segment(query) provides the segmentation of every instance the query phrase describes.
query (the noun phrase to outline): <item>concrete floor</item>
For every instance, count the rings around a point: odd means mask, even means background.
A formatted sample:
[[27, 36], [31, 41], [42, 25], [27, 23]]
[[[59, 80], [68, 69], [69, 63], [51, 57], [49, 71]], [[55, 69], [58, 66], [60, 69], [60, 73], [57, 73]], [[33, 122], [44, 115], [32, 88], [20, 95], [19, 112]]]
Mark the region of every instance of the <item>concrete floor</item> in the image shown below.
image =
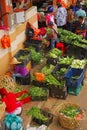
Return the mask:
[[[66, 99], [67, 100], [62, 100], [55, 98], [50, 97], [46, 100], [48, 101], [32, 101], [28, 103], [23, 105], [23, 110], [21, 116], [23, 120], [24, 128], [24, 130], [26, 130], [26, 127], [28, 123], [32, 125], [32, 120], [30, 116], [26, 116], [25, 112], [27, 111], [25, 110], [29, 110], [32, 106], [39, 106], [40, 108], [47, 109], [54, 115], [53, 121], [49, 126], [50, 130], [68, 130], [63, 128], [59, 125], [57, 115], [57, 110], [58, 104], [59, 106], [62, 102], [66, 102], [67, 101], [75, 103], [80, 105], [82, 107], [80, 108], [85, 108], [86, 112], [85, 110], [86, 117], [87, 115], [87, 76], [85, 76], [84, 83], [84, 84], [81, 91], [80, 91], [79, 95], [76, 96], [72, 95], [68, 95]], [[76, 130], [87, 130], [87, 117], [83, 120], [82, 120], [80, 125], [79, 128], [73, 129]], [[28, 89], [30, 87], [28, 86], [24, 86], [24, 89]]]

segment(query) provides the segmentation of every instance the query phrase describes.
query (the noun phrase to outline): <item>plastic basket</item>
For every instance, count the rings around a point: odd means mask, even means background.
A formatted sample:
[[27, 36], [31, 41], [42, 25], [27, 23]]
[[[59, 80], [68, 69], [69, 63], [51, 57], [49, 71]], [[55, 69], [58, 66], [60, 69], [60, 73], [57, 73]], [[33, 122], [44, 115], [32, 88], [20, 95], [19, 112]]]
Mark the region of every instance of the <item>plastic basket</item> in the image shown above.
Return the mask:
[[80, 69], [70, 68], [67, 73], [66, 73], [64, 77], [66, 82], [66, 86], [68, 87], [72, 86], [70, 87], [76, 87], [80, 86], [80, 85], [82, 82], [84, 78], [84, 69]]
[[49, 90], [49, 94], [52, 98], [53, 97], [60, 99], [66, 99], [66, 98], [68, 94], [67, 93], [67, 87], [64, 87], [60, 89], [61, 88], [55, 87], [50, 87]]
[[67, 90], [68, 94], [76, 95], [77, 96], [80, 92], [82, 88], [82, 87], [81, 83], [80, 86], [76, 87], [67, 87]]
[[[19, 50], [14, 56], [18, 61], [22, 62], [23, 65], [26, 66], [30, 60], [30, 55], [29, 51], [25, 50]], [[23, 57], [24, 57], [24, 58], [23, 59]]]
[[31, 68], [33, 68], [37, 65], [39, 64], [35, 62], [36, 61], [31, 60]]
[[42, 90], [44, 90], [46, 94], [44, 97], [44, 95], [38, 96], [38, 94], [37, 92], [37, 96], [32, 96], [31, 94], [31, 100], [34, 101], [43, 101], [47, 100], [47, 99], [49, 95], [49, 90], [46, 88], [42, 88]]
[[31, 77], [30, 72], [25, 76], [21, 77], [17, 77], [16, 75], [16, 81], [18, 84], [25, 85], [30, 85], [31, 81]]
[[48, 86], [46, 82], [41, 82], [34, 80], [32, 80], [32, 85], [38, 86], [39, 87], [48, 88]]
[[[87, 58], [86, 50], [85, 50], [82, 48], [71, 44], [68, 49], [66, 55], [71, 56], [73, 56], [77, 59], [84, 59], [84, 57]], [[77, 50], [79, 51], [76, 51]]]
[[29, 39], [31, 40], [26, 40], [24, 43], [24, 48], [26, 48], [30, 46], [34, 47], [36, 50], [37, 51], [41, 51], [42, 49], [42, 42], [43, 41], [39, 40]]
[[[65, 73], [67, 72], [68, 70], [69, 69], [69, 65], [63, 64], [57, 64], [54, 69], [53, 68], [52, 74], [57, 80], [64, 79], [64, 78]], [[67, 71], [66, 72], [64, 73], [60, 73], [62, 74], [56, 72], [60, 71], [60, 69], [65, 68]]]
[[50, 64], [56, 65], [58, 61], [58, 58], [49, 58], [51, 57], [47, 58], [47, 62], [45, 63]]
[[43, 121], [43, 118], [42, 120], [38, 119], [37, 119], [33, 117], [32, 120], [33, 121], [40, 125], [44, 124], [48, 126], [50, 124], [53, 122], [53, 114], [50, 113], [44, 110], [41, 110], [41, 112], [44, 116], [48, 117], [48, 120], [47, 121]]

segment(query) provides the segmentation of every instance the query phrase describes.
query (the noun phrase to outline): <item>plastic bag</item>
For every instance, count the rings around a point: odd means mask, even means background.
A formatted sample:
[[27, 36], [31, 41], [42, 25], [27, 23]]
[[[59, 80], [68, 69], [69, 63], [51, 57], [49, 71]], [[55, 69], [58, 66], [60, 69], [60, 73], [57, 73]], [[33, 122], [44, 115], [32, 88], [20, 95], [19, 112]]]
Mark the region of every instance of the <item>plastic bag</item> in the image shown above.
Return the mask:
[[42, 125], [38, 127], [37, 126], [33, 127], [32, 127], [28, 124], [26, 128], [26, 130], [50, 130], [46, 125]]

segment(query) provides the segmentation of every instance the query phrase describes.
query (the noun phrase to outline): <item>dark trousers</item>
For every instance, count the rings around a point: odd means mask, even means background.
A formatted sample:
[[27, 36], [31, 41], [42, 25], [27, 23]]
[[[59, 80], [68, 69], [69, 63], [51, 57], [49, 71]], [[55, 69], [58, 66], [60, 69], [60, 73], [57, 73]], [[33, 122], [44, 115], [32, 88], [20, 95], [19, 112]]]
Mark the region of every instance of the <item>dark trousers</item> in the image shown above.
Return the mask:
[[62, 25], [64, 26], [56, 26], [59, 28], [66, 29], [66, 25]]

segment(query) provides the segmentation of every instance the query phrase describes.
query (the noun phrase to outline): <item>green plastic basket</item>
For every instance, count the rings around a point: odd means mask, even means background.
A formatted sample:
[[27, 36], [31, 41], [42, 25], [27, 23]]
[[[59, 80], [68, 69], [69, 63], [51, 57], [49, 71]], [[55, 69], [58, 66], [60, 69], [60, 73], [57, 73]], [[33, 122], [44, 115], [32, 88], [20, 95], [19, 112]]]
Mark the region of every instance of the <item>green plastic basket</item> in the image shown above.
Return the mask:
[[82, 88], [82, 84], [81, 84], [77, 87], [67, 87], [67, 93], [69, 94], [76, 95], [77, 96], [80, 92]]

